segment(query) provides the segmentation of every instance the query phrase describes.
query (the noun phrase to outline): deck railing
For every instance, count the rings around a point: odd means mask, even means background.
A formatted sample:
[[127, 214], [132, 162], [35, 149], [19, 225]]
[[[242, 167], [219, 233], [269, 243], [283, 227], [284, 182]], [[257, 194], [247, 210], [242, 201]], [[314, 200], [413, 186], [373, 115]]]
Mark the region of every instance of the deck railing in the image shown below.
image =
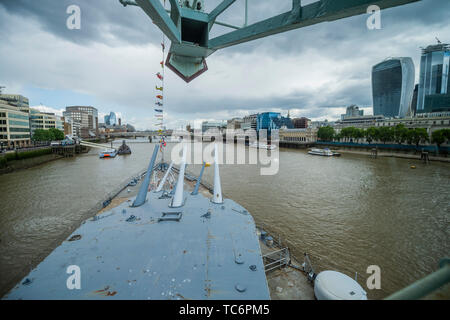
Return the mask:
[[262, 256], [263, 258], [263, 262], [265, 267], [265, 271], [266, 273], [275, 269], [282, 268], [288, 265], [289, 261], [289, 252], [288, 248], [283, 248], [281, 249], [276, 251], [270, 252]]

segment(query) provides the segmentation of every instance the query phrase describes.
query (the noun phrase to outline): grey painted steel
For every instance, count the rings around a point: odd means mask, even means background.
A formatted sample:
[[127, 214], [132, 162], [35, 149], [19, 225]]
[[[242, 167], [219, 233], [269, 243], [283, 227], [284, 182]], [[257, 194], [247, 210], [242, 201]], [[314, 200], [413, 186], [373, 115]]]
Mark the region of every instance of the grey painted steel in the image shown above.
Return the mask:
[[209, 48], [215, 50], [254, 40], [287, 31], [312, 25], [319, 23], [332, 21], [366, 13], [367, 9], [370, 5], [377, 5], [382, 9], [389, 8], [415, 2], [421, 0], [347, 0], [343, 1], [331, 0], [322, 0], [303, 6], [300, 5], [300, 1], [294, 0], [292, 10], [274, 17], [255, 23], [240, 29], [217, 37], [209, 40]]
[[179, 171], [177, 185], [176, 183], [174, 195], [172, 201], [171, 207], [180, 207], [183, 205], [184, 189], [184, 183], [186, 164], [187, 151], [187, 147], [185, 143], [183, 146], [183, 153]]
[[201, 181], [205, 167], [206, 167], [206, 162], [203, 162], [203, 165], [200, 172], [199, 176], [198, 176], [196, 184], [194, 189], [192, 193], [190, 194], [194, 195], [197, 195], [199, 190], [199, 187], [201, 183]]
[[167, 169], [165, 174], [159, 185], [155, 191], [156, 192], [160, 192], [164, 186], [164, 185], [166, 182], [168, 176], [172, 169], [173, 165], [173, 160], [170, 164], [169, 168]]
[[237, 0], [224, 0], [208, 15], [209, 21], [210, 22], [215, 21], [216, 18], [222, 13]]
[[140, 188], [137, 196], [134, 202], [133, 203], [133, 207], [137, 207], [142, 205], [145, 203], [146, 199], [147, 192], [150, 180], [155, 164], [156, 159], [159, 149], [159, 145], [155, 145], [154, 151], [151, 159], [149, 165], [145, 178]]
[[142, 9], [154, 22], [160, 29], [172, 42], [181, 43], [181, 35], [180, 31], [177, 26], [174, 22], [165, 11], [163, 6], [159, 0], [136, 0], [136, 2]]
[[[139, 207], [129, 207], [126, 202], [110, 210], [84, 222], [68, 239], [78, 239], [73, 241], [65, 241], [11, 290], [3, 299], [150, 299], [252, 299], [261, 300], [270, 299], [255, 223], [251, 215], [241, 206], [229, 199], [225, 199], [223, 204], [218, 205], [201, 195], [192, 196], [185, 192], [186, 203], [182, 208], [172, 209], [168, 208], [170, 199], [159, 199], [159, 194], [148, 192], [149, 201]], [[68, 290], [66, 283], [70, 275], [66, 273], [70, 265], [79, 265], [81, 272], [81, 289]]]
[[217, 143], [214, 146], [214, 151], [215, 149], [214, 156], [214, 188], [212, 202], [217, 204], [221, 204], [223, 201], [221, 185], [220, 173], [219, 164], [218, 148]]

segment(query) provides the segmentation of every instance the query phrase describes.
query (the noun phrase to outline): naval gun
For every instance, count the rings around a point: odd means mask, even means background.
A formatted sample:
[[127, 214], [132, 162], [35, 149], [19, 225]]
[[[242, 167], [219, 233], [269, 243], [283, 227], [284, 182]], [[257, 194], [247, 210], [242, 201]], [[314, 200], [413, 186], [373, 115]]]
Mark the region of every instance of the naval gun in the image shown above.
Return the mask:
[[[361, 14], [367, 13], [369, 7], [373, 5], [377, 6], [381, 9], [385, 9], [419, 1], [421, 0], [321, 0], [302, 6], [300, 0], [292, 0], [292, 10], [249, 25], [248, 20], [248, 0], [245, 0], [245, 22], [243, 26], [235, 26], [217, 21], [218, 17], [237, 0], [223, 0], [209, 13], [204, 12], [204, 0], [169, 0], [171, 9], [165, 9], [160, 0], [119, 0], [123, 6], [131, 5], [138, 6], [151, 18], [153, 22], [171, 41], [171, 46], [165, 64], [170, 69], [188, 83], [209, 69], [205, 59], [217, 50], [276, 34], [320, 23], [333, 21]], [[215, 24], [231, 28], [235, 30], [210, 39], [210, 31]]]

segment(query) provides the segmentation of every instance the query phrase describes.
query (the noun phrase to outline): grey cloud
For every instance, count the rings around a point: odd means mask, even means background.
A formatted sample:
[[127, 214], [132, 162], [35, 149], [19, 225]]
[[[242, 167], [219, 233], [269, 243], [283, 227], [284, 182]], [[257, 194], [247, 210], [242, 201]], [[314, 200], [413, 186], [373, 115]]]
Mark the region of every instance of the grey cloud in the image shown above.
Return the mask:
[[[122, 42], [131, 43], [136, 45], [148, 43], [151, 38], [160, 35], [160, 31], [152, 23], [142, 10], [136, 7], [123, 7], [117, 0], [98, 0], [94, 1], [80, 0], [41, 0], [37, 1], [33, 0], [2, 0], [0, 4], [10, 13], [19, 15], [23, 17], [35, 19], [47, 31], [65, 40], [71, 41], [80, 44], [88, 45], [93, 42], [101, 42], [110, 45], [114, 45], [117, 41]], [[74, 32], [66, 27], [66, 22], [69, 15], [65, 12], [70, 5], [78, 5], [81, 10], [81, 29]], [[107, 37], [106, 31], [116, 39], [116, 42]]]

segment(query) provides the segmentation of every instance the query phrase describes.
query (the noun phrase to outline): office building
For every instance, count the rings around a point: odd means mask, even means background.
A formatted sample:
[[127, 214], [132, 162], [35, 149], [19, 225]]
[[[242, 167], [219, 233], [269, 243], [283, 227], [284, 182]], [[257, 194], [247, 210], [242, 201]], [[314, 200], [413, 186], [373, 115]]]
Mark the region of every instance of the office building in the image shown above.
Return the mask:
[[329, 126], [333, 127], [335, 124], [335, 122], [333, 121], [329, 121], [326, 119], [322, 121], [311, 121], [310, 123], [310, 127], [313, 128], [318, 128], [316, 129], [323, 127]]
[[302, 128], [300, 129], [297, 128], [293, 129], [281, 129], [279, 132], [279, 141], [281, 142], [294, 143], [309, 143], [316, 142], [317, 140], [317, 135], [318, 129], [308, 128]]
[[58, 116], [53, 113], [42, 112], [36, 109], [30, 108], [30, 121], [31, 135], [33, 135], [36, 129], [40, 129], [47, 130], [51, 128], [55, 128], [64, 131], [64, 119]]
[[246, 116], [243, 118], [243, 122], [241, 124], [241, 129], [246, 130], [252, 129], [256, 131], [257, 127], [257, 120], [258, 114], [251, 114], [253, 115]]
[[414, 64], [411, 58], [407, 57], [402, 57], [398, 58], [392, 58], [384, 61], [372, 67], [372, 81], [373, 103], [373, 115], [382, 115], [386, 117], [404, 117], [411, 114], [411, 104], [413, 95], [415, 75]]
[[4, 104], [6, 104], [15, 107], [20, 111], [27, 113], [31, 112], [30, 111], [29, 104], [29, 99], [21, 95], [15, 94], [0, 94], [0, 100], [2, 100]]
[[270, 135], [272, 130], [276, 130], [284, 128], [288, 129], [292, 129], [294, 128], [291, 118], [283, 117], [280, 113], [272, 112], [266, 112], [258, 114], [257, 119], [257, 131], [263, 130], [267, 130], [267, 134]]
[[418, 84], [416, 84], [414, 88], [413, 96], [411, 106], [411, 116], [417, 115], [416, 114], [417, 110], [418, 94]]
[[109, 113], [111, 114], [104, 116], [105, 125], [110, 126], [114, 126], [118, 124], [117, 120], [117, 116], [116, 113], [112, 112]]
[[450, 104], [447, 102], [450, 101], [450, 82], [449, 78], [450, 66], [450, 44], [443, 44], [439, 42], [437, 45], [431, 45], [421, 51], [422, 53], [420, 67], [420, 72], [417, 107], [417, 114], [435, 112], [450, 111]]
[[230, 130], [234, 130], [241, 129], [241, 124], [243, 123], [243, 119], [241, 118], [234, 118], [230, 120], [227, 120], [227, 129]]
[[205, 132], [209, 130], [214, 131], [218, 131], [220, 132], [227, 127], [227, 123], [223, 121], [203, 121], [202, 124], [202, 132]]
[[363, 115], [359, 116], [346, 116], [342, 119], [337, 121], [333, 124], [333, 127], [338, 128], [351, 127], [364, 128], [372, 126], [376, 126], [376, 124], [384, 121], [385, 117], [382, 115], [375, 115], [377, 116], [369, 115]]
[[355, 117], [359, 117], [364, 115], [364, 110], [360, 110], [358, 106], [354, 105], [352, 105], [346, 108], [346, 113], [341, 115], [341, 120], [343, 120], [347, 118]]
[[311, 120], [305, 117], [300, 117], [302, 118], [295, 118], [292, 120], [294, 128], [299, 129], [304, 129], [309, 127], [311, 123]]
[[89, 106], [68, 106], [63, 114], [64, 118], [71, 118], [72, 120], [81, 124], [81, 128], [80, 137], [84, 138], [95, 137], [98, 132], [98, 112], [96, 108]]
[[9, 105], [8, 101], [0, 100], [0, 143], [2, 147], [12, 148], [23, 147], [29, 146], [31, 141], [30, 136], [30, 126], [29, 115], [26, 111], [21, 111], [19, 107], [13, 105]]

